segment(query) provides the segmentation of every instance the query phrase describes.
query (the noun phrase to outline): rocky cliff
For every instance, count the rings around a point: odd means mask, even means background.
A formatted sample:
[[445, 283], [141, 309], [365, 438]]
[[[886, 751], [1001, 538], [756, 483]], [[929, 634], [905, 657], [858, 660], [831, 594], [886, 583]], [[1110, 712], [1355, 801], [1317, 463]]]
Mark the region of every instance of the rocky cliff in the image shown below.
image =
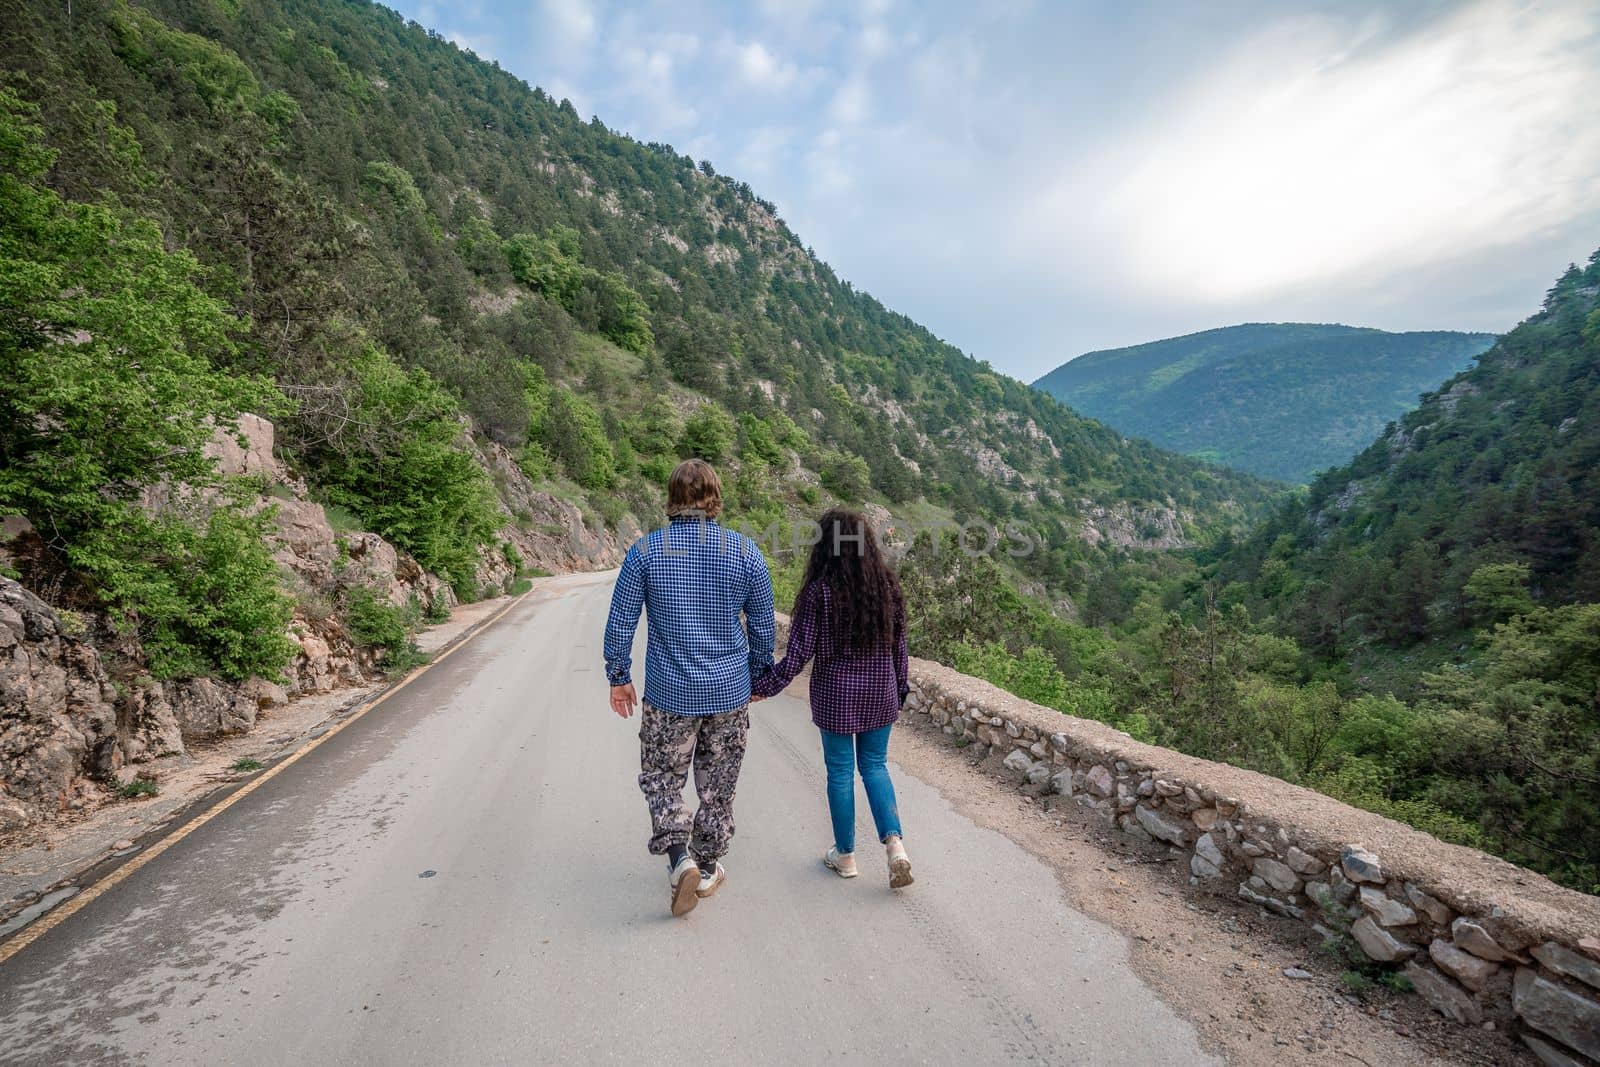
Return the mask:
[[[273, 425], [258, 416], [244, 416], [237, 436], [219, 433], [209, 448], [221, 475], [255, 478], [261, 487], [260, 507], [273, 511], [273, 554], [298, 607], [286, 633], [297, 651], [280, 678], [232, 683], [213, 678], [155, 679], [140, 669], [137, 645], [105, 620], [55, 608], [13, 578], [0, 577], [0, 834], [101, 804], [113, 787], [136, 780], [140, 765], [162, 756], [185, 754], [194, 742], [252, 729], [261, 711], [296, 698], [366, 683], [382, 671], [378, 653], [358, 646], [336, 610], [347, 590], [362, 586], [393, 606], [415, 603], [422, 612], [436, 616], [457, 604], [450, 586], [376, 533], [338, 530], [304, 481], [275, 458]], [[533, 486], [504, 447], [488, 442], [473, 445], [474, 454], [495, 479], [506, 521], [502, 534], [524, 565], [555, 573], [612, 566], [620, 555], [615, 535], [587, 530], [579, 508]], [[476, 571], [479, 589], [503, 593], [517, 576], [511, 552], [485, 552]], [[0, 564], [25, 551], [33, 532], [26, 522], [12, 517], [0, 537]], [[151, 508], [174, 505], [159, 489], [146, 501]]]

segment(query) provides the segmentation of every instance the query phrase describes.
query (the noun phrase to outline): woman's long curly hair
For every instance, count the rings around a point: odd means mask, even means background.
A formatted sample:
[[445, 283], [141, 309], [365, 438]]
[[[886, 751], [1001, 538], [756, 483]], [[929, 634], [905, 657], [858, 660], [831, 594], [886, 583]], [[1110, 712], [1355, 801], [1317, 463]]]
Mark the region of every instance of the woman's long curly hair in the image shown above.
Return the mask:
[[819, 580], [830, 590], [834, 618], [830, 620], [853, 652], [866, 653], [893, 646], [896, 616], [902, 609], [902, 594], [895, 571], [880, 550], [874, 532], [863, 515], [850, 509], [837, 508], [827, 511], [819, 521], [821, 538], [812, 548], [801, 589]]

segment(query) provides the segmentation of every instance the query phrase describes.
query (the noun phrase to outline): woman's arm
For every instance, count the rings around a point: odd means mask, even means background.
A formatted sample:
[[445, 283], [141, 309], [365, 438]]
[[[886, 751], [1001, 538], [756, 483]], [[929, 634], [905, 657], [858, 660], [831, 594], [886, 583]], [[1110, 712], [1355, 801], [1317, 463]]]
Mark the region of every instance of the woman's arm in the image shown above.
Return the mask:
[[787, 687], [815, 654], [820, 596], [815, 582], [805, 588], [797, 599], [784, 658], [769, 671], [753, 682], [751, 696], [763, 698], [774, 696]]
[[909, 692], [909, 663], [908, 648], [903, 603], [897, 607], [895, 617], [895, 668], [899, 701], [903, 704]]

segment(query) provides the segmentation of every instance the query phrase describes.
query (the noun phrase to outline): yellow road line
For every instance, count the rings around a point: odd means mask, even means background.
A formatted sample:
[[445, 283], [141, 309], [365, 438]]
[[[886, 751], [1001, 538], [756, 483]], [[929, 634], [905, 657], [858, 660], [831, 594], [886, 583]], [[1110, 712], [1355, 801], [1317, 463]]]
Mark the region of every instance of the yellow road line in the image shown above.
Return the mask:
[[485, 631], [533, 593], [536, 589], [523, 594], [424, 665], [343, 720], [173, 832], [118, 867], [105, 877], [46, 913], [0, 945], [0, 964], [4, 964], [31, 944], [220, 814], [379, 706]]

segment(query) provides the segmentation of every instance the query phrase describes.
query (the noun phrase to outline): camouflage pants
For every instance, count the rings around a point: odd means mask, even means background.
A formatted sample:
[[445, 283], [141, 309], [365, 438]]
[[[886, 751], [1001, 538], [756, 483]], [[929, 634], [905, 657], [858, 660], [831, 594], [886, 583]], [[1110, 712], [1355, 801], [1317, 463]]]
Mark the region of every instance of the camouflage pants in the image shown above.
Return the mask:
[[[697, 862], [705, 867], [726, 854], [735, 829], [732, 808], [749, 730], [748, 707], [714, 715], [693, 717], [673, 715], [644, 702], [640, 726], [641, 770], [638, 781], [648, 803], [652, 825], [648, 851], [658, 855], [667, 853], [672, 845], [687, 845]], [[685, 808], [682, 793], [692, 764], [699, 806], [691, 820]]]

